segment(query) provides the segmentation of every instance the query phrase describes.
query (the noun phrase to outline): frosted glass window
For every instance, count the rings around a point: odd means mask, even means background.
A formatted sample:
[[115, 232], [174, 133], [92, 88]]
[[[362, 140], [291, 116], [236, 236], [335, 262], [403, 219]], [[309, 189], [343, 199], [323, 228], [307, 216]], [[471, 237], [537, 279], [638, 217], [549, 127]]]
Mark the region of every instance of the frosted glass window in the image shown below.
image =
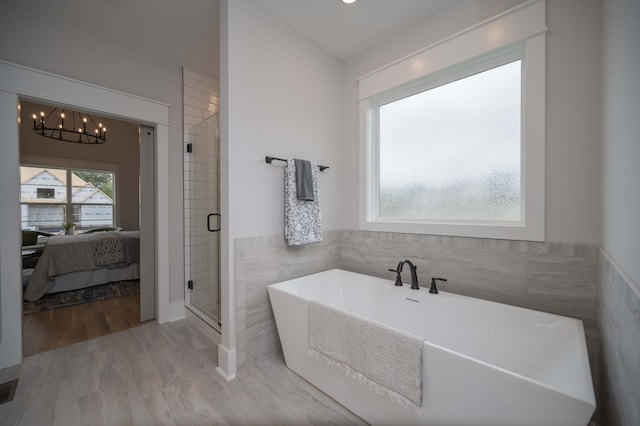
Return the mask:
[[406, 219], [456, 221], [491, 221], [508, 222], [521, 220], [521, 60], [484, 71], [378, 107], [379, 139], [379, 219]]

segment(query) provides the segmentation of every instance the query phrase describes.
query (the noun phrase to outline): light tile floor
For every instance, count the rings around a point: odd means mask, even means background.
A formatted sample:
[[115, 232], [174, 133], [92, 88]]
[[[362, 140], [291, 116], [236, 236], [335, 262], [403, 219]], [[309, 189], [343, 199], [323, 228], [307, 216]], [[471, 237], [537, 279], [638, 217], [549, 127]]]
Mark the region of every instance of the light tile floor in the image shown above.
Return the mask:
[[227, 383], [214, 371], [217, 365], [217, 350], [214, 344], [185, 321], [161, 325], [150, 323], [124, 331], [25, 358], [22, 365], [0, 371], [0, 383], [20, 377], [14, 401], [0, 405], [0, 425], [71, 425], [94, 424], [121, 425], [162, 425], [166, 424], [187, 425], [334, 425], [365, 424], [362, 420], [286, 368], [281, 355], [266, 358], [241, 371], [235, 381]]

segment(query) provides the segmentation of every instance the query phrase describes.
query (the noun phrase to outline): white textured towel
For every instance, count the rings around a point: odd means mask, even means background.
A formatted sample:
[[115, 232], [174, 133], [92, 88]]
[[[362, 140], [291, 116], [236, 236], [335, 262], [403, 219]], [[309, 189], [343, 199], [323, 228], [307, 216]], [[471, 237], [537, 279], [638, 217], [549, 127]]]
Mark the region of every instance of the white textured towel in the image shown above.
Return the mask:
[[314, 199], [313, 201], [298, 200], [297, 195], [296, 183], [295, 160], [288, 160], [285, 172], [285, 239], [288, 245], [293, 246], [321, 242], [323, 238], [319, 201], [319, 196], [317, 174], [317, 168], [313, 165], [312, 172]]
[[413, 408], [422, 413], [422, 391], [421, 380], [423, 339], [404, 332], [315, 301], [311, 301], [309, 316], [309, 355], [323, 360], [349, 374], [360, 382], [370, 385], [379, 394], [384, 394], [397, 403], [406, 408]]

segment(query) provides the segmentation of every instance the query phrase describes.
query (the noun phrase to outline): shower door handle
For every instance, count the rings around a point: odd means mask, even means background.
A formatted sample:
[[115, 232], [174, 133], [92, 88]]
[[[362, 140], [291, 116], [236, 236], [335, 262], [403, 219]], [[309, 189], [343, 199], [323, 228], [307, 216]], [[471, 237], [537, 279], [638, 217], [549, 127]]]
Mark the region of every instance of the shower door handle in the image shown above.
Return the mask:
[[[212, 213], [207, 216], [207, 228], [209, 232], [219, 232], [221, 229], [221, 215], [218, 213]], [[217, 223], [217, 228], [212, 230], [211, 225], [211, 217], [214, 216], [218, 218]]]

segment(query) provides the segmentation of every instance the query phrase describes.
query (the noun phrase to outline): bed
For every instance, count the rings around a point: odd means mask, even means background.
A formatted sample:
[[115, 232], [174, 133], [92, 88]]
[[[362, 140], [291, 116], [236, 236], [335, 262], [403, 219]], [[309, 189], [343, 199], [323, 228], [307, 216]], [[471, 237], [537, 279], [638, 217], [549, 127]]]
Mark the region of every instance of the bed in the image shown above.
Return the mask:
[[31, 273], [24, 290], [24, 299], [30, 301], [38, 300], [45, 294], [79, 289], [121, 280], [134, 280], [140, 278], [140, 271], [139, 260], [140, 256], [139, 231], [119, 231], [117, 232], [99, 232], [90, 234], [61, 236], [53, 236], [49, 238], [40, 259]]

